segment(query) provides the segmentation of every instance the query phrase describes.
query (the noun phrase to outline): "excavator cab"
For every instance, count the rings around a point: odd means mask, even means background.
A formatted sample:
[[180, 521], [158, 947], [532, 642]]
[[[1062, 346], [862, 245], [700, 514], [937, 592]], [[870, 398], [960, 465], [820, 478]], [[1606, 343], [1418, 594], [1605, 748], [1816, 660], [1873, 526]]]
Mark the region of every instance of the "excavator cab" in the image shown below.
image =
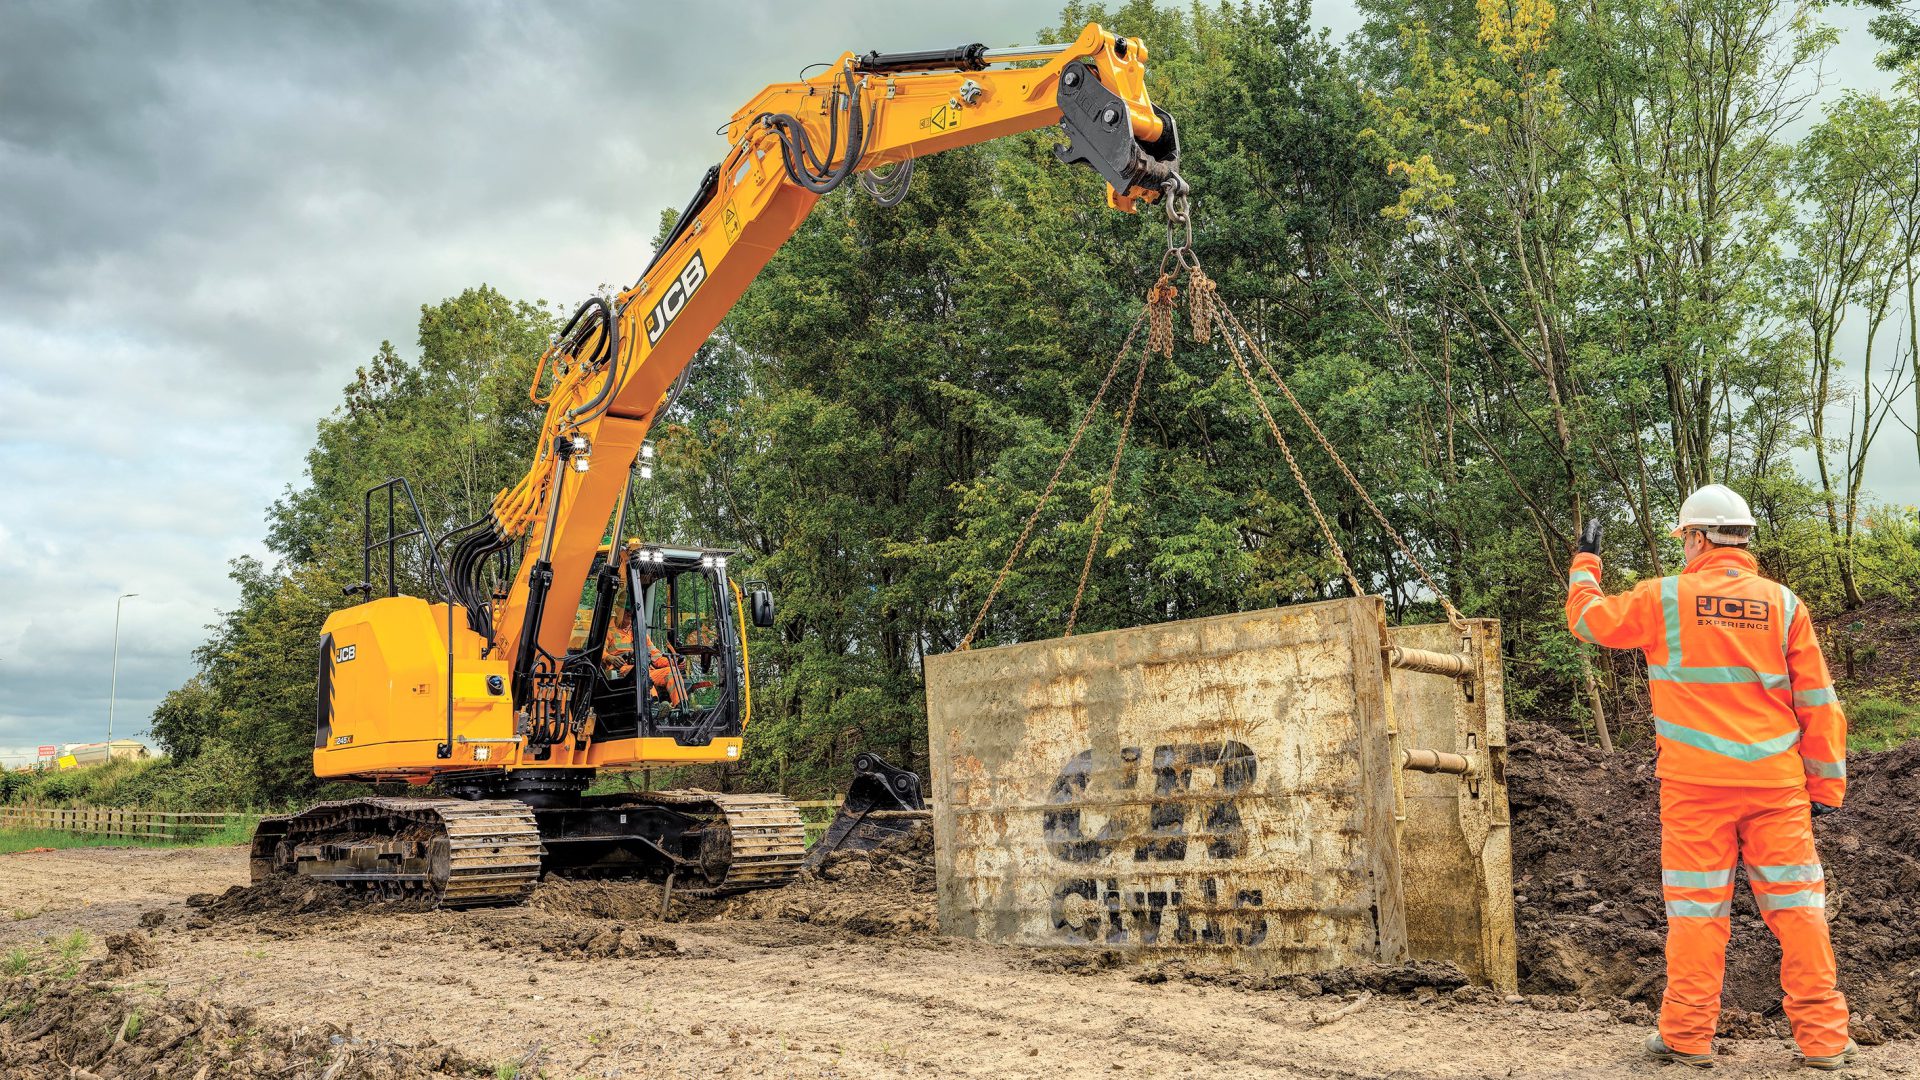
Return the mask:
[[[744, 620], [750, 598], [760, 626], [771, 626], [772, 600], [764, 585], [744, 591], [727, 577], [728, 550], [646, 544], [630, 540], [612, 570], [606, 565], [611, 549], [603, 546], [592, 579], [613, 584], [590, 590], [576, 622], [575, 651], [596, 668], [590, 706], [597, 738], [671, 738], [683, 746], [706, 746], [715, 738], [739, 738], [749, 710]], [[607, 626], [597, 658], [588, 650], [603, 619]]]

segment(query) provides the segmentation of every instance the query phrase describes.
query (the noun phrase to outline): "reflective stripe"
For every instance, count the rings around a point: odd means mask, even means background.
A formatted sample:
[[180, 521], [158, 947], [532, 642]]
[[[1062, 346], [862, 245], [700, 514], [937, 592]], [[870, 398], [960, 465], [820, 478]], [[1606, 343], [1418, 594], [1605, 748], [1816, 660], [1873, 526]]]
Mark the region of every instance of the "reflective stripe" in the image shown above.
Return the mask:
[[1819, 882], [1824, 880], [1822, 865], [1818, 863], [1769, 866], [1756, 865], [1749, 863], [1748, 868], [1751, 877], [1761, 882], [1772, 884], [1798, 882]]
[[1783, 600], [1782, 645], [1784, 656], [1790, 646], [1790, 633], [1798, 601], [1797, 596], [1787, 586], [1781, 586]]
[[1715, 918], [1728, 918], [1730, 910], [1731, 899], [1711, 904], [1688, 900], [1666, 901], [1666, 913], [1669, 918], [1690, 917]]
[[1576, 621], [1574, 629], [1576, 636], [1589, 643], [1598, 644], [1598, 643], [1586, 621], [1586, 615], [1594, 606], [1600, 603], [1602, 598], [1597, 597], [1592, 599], [1583, 607], [1579, 616]]
[[1803, 753], [1802, 757], [1805, 774], [1811, 777], [1831, 779], [1845, 779], [1846, 775], [1845, 761], [1833, 762], [1807, 757]]
[[1788, 675], [1756, 671], [1746, 666], [1712, 667], [1682, 667], [1649, 665], [1648, 678], [1653, 681], [1702, 684], [1758, 684], [1768, 689], [1787, 689], [1791, 683]]
[[1664, 614], [1667, 650], [1667, 666], [1677, 668], [1682, 666], [1682, 653], [1678, 595], [1678, 577], [1666, 577], [1661, 579], [1661, 596]]
[[1746, 762], [1756, 761], [1782, 752], [1795, 746], [1801, 737], [1797, 729], [1780, 736], [1756, 743], [1743, 743], [1686, 727], [1655, 716], [1654, 721], [1657, 734], [1683, 744]]
[[[1756, 903], [1760, 911], [1767, 912], [1795, 908], [1824, 908], [1824, 892], [1810, 891], [1782, 894], [1755, 893]], [[1670, 910], [1673, 905], [1669, 903]]]
[[1797, 707], [1813, 707], [1837, 703], [1838, 698], [1835, 689], [1830, 685], [1809, 690], [1797, 691], [1793, 694], [1793, 704]]
[[1583, 583], [1598, 586], [1598, 581], [1591, 572], [1580, 569], [1570, 571], [1569, 580], [1570, 584], [1575, 583]]
[[1662, 869], [1662, 882], [1664, 886], [1687, 888], [1722, 888], [1731, 884], [1733, 870], [1729, 868], [1724, 870], [1700, 872]]

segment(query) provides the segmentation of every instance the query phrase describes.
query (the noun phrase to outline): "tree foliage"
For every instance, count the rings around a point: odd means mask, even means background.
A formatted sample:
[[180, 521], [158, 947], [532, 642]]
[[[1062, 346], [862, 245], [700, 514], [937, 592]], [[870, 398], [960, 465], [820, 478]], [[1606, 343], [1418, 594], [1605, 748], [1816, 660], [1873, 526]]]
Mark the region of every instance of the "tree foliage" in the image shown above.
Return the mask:
[[[1917, 588], [1913, 511], [1875, 504], [1861, 441], [1903, 382], [1852, 383], [1889, 358], [1911, 365], [1919, 163], [1911, 99], [1844, 98], [1795, 147], [1786, 133], [1814, 105], [1803, 80], [1833, 38], [1796, 9], [1748, 0], [1618, 0], [1574, 10], [1543, 0], [1367, 0], [1368, 27], [1343, 49], [1311, 25], [1305, 0], [1260, 3], [1069, 5], [1047, 35], [1066, 39], [1090, 18], [1150, 42], [1152, 94], [1179, 120], [1200, 260], [1445, 591], [1471, 615], [1500, 618], [1508, 644], [1510, 709], [1576, 726], [1600, 710], [1643, 723], [1644, 697], [1624, 660], [1585, 653], [1565, 632], [1560, 606], [1570, 538], [1594, 514], [1615, 524], [1607, 564], [1629, 581], [1675, 563], [1665, 525], [1688, 488], [1719, 479], [1748, 490], [1764, 522], [1757, 548], [1770, 568], [1823, 610]], [[802, 791], [832, 785], [859, 746], [925, 766], [921, 661], [962, 641], [1126, 334], [1166, 249], [1161, 218], [1109, 212], [1097, 176], [1058, 165], [1040, 132], [924, 159], [904, 204], [883, 210], [850, 189], [825, 198], [700, 353], [689, 390], [654, 434], [662, 464], [637, 496], [626, 532], [739, 549], [737, 576], [767, 578], [780, 598], [779, 626], [753, 637], [755, 704], [746, 760], [723, 782]], [[240, 598], [197, 655], [202, 670], [155, 713], [154, 734], [179, 760], [216, 759], [257, 802], [306, 792], [317, 627], [361, 575], [359, 499], [369, 484], [406, 474], [436, 534], [473, 518], [522, 468], [539, 420], [523, 391], [554, 314], [482, 287], [422, 310], [415, 357], [383, 343], [320, 424], [305, 476], [269, 510], [270, 563], [236, 563]], [[1107, 491], [1131, 361], [1091, 423], [981, 631], [986, 645], [1058, 634], [1074, 601], [1099, 502], [1110, 499], [1078, 625], [1094, 630], [1343, 595], [1346, 587], [1235, 368], [1218, 345], [1186, 344], [1149, 364], [1125, 454]], [[1279, 418], [1361, 579], [1401, 621], [1437, 618], [1437, 600], [1292, 416]], [[425, 586], [417, 552], [395, 568], [404, 585]], [[1867, 218], [1837, 220], [1851, 198]]]

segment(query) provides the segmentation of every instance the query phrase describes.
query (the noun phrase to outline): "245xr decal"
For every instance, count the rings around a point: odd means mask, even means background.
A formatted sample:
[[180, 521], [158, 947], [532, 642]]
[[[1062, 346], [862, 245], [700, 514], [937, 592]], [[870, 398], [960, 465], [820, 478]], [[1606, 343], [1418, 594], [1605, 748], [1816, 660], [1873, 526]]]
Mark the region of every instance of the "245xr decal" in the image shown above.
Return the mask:
[[683, 310], [693, 294], [705, 280], [707, 275], [701, 255], [696, 251], [678, 277], [671, 283], [646, 317], [645, 328], [649, 346], [656, 344], [666, 329]]

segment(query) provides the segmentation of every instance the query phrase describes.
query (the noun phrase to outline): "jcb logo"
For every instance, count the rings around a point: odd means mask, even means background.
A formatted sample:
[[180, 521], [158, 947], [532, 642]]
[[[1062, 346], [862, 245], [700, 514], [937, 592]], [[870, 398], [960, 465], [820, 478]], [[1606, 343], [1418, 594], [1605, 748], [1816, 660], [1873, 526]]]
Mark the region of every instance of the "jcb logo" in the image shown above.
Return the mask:
[[1770, 603], [1764, 600], [1702, 595], [1696, 598], [1696, 614], [1702, 618], [1748, 621], [1766, 621], [1770, 614]]
[[669, 286], [647, 317], [645, 325], [649, 345], [656, 344], [663, 333], [684, 309], [693, 294], [705, 280], [706, 272], [700, 253], [696, 252], [678, 277]]

